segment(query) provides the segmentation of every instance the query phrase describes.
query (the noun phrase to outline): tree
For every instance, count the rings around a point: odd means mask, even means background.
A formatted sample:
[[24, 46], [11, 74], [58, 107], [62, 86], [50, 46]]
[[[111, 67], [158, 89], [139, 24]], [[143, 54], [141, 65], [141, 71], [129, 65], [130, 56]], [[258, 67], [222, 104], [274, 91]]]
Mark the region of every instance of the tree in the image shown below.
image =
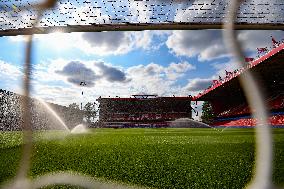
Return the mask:
[[84, 109], [86, 118], [88, 123], [89, 123], [93, 122], [91, 121], [94, 120], [97, 113], [96, 109], [95, 108], [95, 103], [94, 103], [89, 102], [85, 104]]
[[80, 108], [78, 104], [74, 103], [70, 104], [68, 107], [70, 108], [79, 110]]
[[214, 114], [212, 106], [210, 102], [209, 101], [205, 101], [203, 104], [202, 109], [202, 113], [201, 117], [202, 121], [203, 122], [207, 124], [211, 124], [213, 122], [214, 118]]

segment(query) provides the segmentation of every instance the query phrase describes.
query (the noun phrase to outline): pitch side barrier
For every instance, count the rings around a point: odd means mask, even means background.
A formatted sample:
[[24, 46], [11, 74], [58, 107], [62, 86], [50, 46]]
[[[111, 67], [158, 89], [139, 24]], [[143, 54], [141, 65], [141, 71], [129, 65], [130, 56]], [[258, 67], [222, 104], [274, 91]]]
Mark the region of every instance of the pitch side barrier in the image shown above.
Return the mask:
[[[250, 116], [241, 116], [233, 119], [227, 118], [229, 119], [218, 119], [211, 125], [215, 127], [222, 126], [231, 127], [240, 126], [244, 127], [248, 126], [249, 127], [256, 126], [256, 120]], [[268, 121], [271, 127], [275, 126], [284, 128], [284, 115], [282, 114], [270, 114], [269, 120]]]
[[106, 128], [158, 128], [169, 127], [170, 125], [170, 123], [168, 122], [150, 122], [146, 123], [134, 122], [105, 122], [107, 123], [102, 123], [101, 127]]
[[[242, 116], [228, 117], [223, 117], [217, 118], [215, 119], [216, 123], [218, 121], [228, 121], [242, 119], [248, 119], [253, 117], [250, 115], [240, 115]], [[271, 111], [270, 116], [274, 116], [279, 115], [283, 116], [284, 119], [284, 112], [272, 112]]]

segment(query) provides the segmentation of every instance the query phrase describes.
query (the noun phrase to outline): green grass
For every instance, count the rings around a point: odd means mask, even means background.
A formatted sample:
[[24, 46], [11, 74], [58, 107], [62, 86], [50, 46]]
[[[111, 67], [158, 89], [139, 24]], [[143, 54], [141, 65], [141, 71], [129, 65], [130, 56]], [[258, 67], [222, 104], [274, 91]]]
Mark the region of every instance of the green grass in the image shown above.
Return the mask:
[[[30, 174], [33, 177], [54, 171], [77, 171], [85, 174], [115, 181], [157, 188], [236, 188], [241, 188], [245, 187], [252, 177], [254, 162], [254, 129], [227, 129], [223, 132], [219, 132], [212, 129], [93, 129], [90, 134], [71, 135], [65, 136], [59, 132], [51, 131], [44, 133], [37, 133], [35, 137], [37, 140], [33, 154], [32, 167]], [[20, 155], [21, 145], [21, 132], [1, 132], [0, 137], [0, 183], [12, 178], [15, 174]], [[273, 129], [275, 154], [273, 180], [276, 185], [284, 186], [284, 129]], [[44, 140], [41, 138], [47, 138], [51, 140]]]

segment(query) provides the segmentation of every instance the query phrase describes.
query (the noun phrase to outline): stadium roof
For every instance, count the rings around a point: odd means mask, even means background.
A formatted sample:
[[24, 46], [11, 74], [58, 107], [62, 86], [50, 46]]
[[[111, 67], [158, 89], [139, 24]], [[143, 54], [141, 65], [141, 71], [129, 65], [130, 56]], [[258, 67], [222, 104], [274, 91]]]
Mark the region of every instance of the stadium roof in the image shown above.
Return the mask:
[[269, 52], [263, 56], [251, 62], [251, 66], [246, 69], [242, 72], [227, 80], [226, 82], [215, 85], [207, 89], [202, 93], [194, 97], [193, 96], [193, 100], [199, 101], [224, 100], [228, 99], [229, 97], [236, 98], [244, 98], [244, 94], [238, 78], [240, 75], [249, 70], [256, 76], [257, 80], [263, 87], [265, 91], [269, 95], [278, 94], [283, 93], [284, 89], [284, 42], [281, 45], [273, 49]]
[[[225, 18], [226, 10], [229, 1], [221, 0], [125, 0], [103, 0], [99, 1], [85, 0], [58, 0], [54, 7], [42, 13], [40, 21], [34, 30], [31, 29], [32, 23], [35, 19], [41, 3], [35, 0], [30, 1], [26, 0], [0, 0], [0, 36], [19, 35], [56, 32], [82, 32], [99, 31], [122, 30], [165, 30], [172, 29], [176, 30], [181, 29], [220, 29]], [[237, 29], [284, 29], [284, 5], [283, 0], [244, 0], [238, 12], [238, 16], [236, 26]], [[45, 1], [41, 0], [42, 4]]]
[[146, 98], [151, 97], [149, 98], [154, 97], [158, 97], [158, 95], [154, 94], [155, 95], [143, 94], [135, 94], [137, 95], [132, 95], [133, 97], [138, 98]]
[[112, 98], [113, 97], [103, 98], [101, 97], [97, 99], [97, 101], [104, 100], [119, 101], [133, 101], [146, 100], [161, 99], [167, 99], [167, 100], [171, 99], [174, 100], [172, 99], [179, 100], [191, 100], [192, 98], [191, 96], [175, 97], [176, 96], [168, 97], [161, 97], [157, 96], [154, 98], [135, 98], [137, 97], [130, 98], [132, 97], [128, 98], [122, 98], [118, 97]]

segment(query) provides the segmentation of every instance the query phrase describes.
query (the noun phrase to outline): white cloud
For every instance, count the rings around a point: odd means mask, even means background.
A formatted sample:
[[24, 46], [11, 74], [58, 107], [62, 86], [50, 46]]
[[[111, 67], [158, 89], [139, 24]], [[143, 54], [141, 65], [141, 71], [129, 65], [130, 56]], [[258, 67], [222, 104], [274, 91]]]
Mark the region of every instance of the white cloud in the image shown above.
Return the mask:
[[177, 63], [172, 62], [166, 69], [165, 72], [168, 78], [172, 80], [174, 80], [178, 78], [183, 76], [185, 72], [189, 71], [190, 70], [194, 70], [197, 68], [191, 64], [190, 64], [186, 61], [183, 62]]
[[[66, 51], [73, 48], [76, 48], [84, 50], [82, 45], [83, 43], [81, 37], [81, 33], [62, 33], [59, 31], [55, 31], [57, 32], [46, 34], [35, 34], [33, 38], [34, 41], [37, 42], [37, 45], [41, 45], [45, 47], [48, 47], [53, 51], [61, 52]], [[26, 42], [27, 40], [26, 36], [9, 36], [8, 39], [12, 42]]]
[[[111, 23], [111, 16], [107, 15], [109, 14], [104, 14], [101, 10], [88, 5], [87, 6], [75, 7], [77, 9], [74, 9], [74, 6], [73, 6], [69, 4], [67, 4], [59, 6], [59, 11], [62, 13], [69, 14], [71, 19], [68, 19], [68, 24], [71, 25], [90, 25], [91, 23], [102, 24], [107, 24]], [[71, 10], [68, 8], [73, 7]]]
[[203, 91], [209, 87], [213, 84], [213, 80], [219, 79], [219, 75], [220, 76], [224, 79], [226, 75], [226, 71], [230, 72], [234, 72], [235, 70], [240, 68], [238, 64], [231, 59], [230, 61], [223, 63], [213, 63], [209, 65], [215, 70], [215, 72], [212, 76], [204, 78], [197, 77], [195, 78], [188, 79], [188, 81], [187, 85], [183, 87], [183, 90], [187, 91], [189, 93], [193, 96], [194, 96]]
[[[55, 60], [51, 60], [44, 62], [39, 63], [41, 64], [37, 64], [34, 66], [33, 75], [34, 80], [35, 80], [42, 83], [43, 82], [47, 83], [50, 82], [66, 81], [66, 77], [63, 76], [57, 73], [55, 73], [59, 70], [63, 70], [64, 66], [66, 66], [71, 60], [57, 59]], [[74, 61], [76, 61], [75, 59]]]
[[[147, 50], [156, 50], [160, 48], [163, 43], [158, 42], [154, 43], [153, 38], [156, 36], [163, 38], [168, 35], [168, 32], [143, 31], [135, 32], [136, 31], [128, 32], [121, 31], [105, 32], [99, 32], [77, 33], [60, 33], [60, 31], [56, 31], [58, 32], [47, 34], [40, 34], [34, 35], [34, 40], [45, 46], [49, 46], [52, 50], [61, 51], [66, 51], [70, 49], [78, 49], [87, 54], [94, 54], [102, 56], [113, 55], [119, 55], [126, 54], [132, 51], [138, 49]], [[21, 42], [26, 40], [25, 36], [8, 37], [8, 39], [13, 42]]]
[[151, 7], [150, 9], [150, 4], [144, 1], [130, 1], [129, 6], [129, 12], [134, 15], [130, 18], [130, 22], [137, 23], [148, 23], [150, 22], [150, 18], [152, 14]]
[[144, 77], [161, 77], [165, 78], [169, 80], [174, 80], [178, 78], [183, 76], [187, 71], [196, 69], [194, 68], [196, 67], [186, 61], [177, 63], [173, 62], [168, 65], [170, 66], [165, 67], [158, 64], [152, 63], [151, 63], [147, 65], [141, 65], [130, 67], [128, 70], [128, 72], [137, 75]]
[[61, 33], [60, 31], [56, 31], [56, 32], [48, 34], [43, 34], [35, 35], [34, 39], [40, 42], [41, 45], [50, 47], [51, 48], [58, 51], [64, 51], [68, 50], [72, 48], [75, 48], [77, 44], [80, 44], [81, 34], [79, 33]]
[[196, 95], [204, 90], [213, 84], [213, 80], [219, 79], [219, 77], [220, 75], [223, 79], [226, 75], [226, 71], [230, 72], [234, 72], [234, 70], [239, 69], [239, 67], [237, 63], [232, 60], [228, 61], [230, 62], [220, 63], [212, 63], [211, 65], [215, 71], [215, 74], [210, 77], [206, 78], [198, 78], [200, 77], [189, 79], [187, 85], [184, 87], [183, 88], [191, 93], [191, 95]]
[[[119, 67], [115, 67], [111, 64], [100, 61], [86, 61], [76, 60], [72, 61], [68, 60], [54, 60], [54, 61], [43, 63], [35, 67], [35, 74], [37, 74], [33, 83], [33, 95], [48, 101], [60, 104], [65, 105], [75, 102], [78, 104], [82, 102], [85, 103], [89, 101], [94, 101], [100, 96], [104, 97], [111, 96], [129, 97], [130, 95], [143, 93], [148, 94], [157, 94], [161, 96], [169, 96], [173, 95], [180, 96], [188, 95], [188, 90], [178, 85], [177, 79], [183, 76], [188, 71], [195, 69], [192, 65], [187, 62], [171, 63], [167, 66], [164, 66], [153, 63], [146, 65], [139, 65], [130, 67], [125, 70]], [[64, 74], [69, 74], [68, 77], [73, 77], [73, 75], [78, 75], [74, 71], [74, 69], [67, 69], [70, 63], [75, 61], [80, 62], [80, 68], [82, 65], [91, 72], [95, 74], [96, 78], [93, 78], [94, 85], [88, 88], [68, 84], [68, 79]], [[65, 72], [62, 74], [58, 74], [58, 69], [61, 73]], [[84, 95], [80, 94], [83, 90]]]
[[122, 83], [129, 82], [130, 79], [126, 76], [126, 74], [122, 68], [116, 67], [112, 65], [99, 60], [93, 61], [69, 60], [58, 59], [36, 65], [34, 71], [34, 79], [40, 82], [64, 82], [67, 84], [72, 84], [79, 87], [81, 82], [85, 82], [87, 84], [86, 87], [93, 87], [96, 83], [103, 82], [120, 82]]
[[8, 10], [6, 11], [1, 11], [0, 14], [0, 26], [1, 30], [10, 29], [16, 29], [30, 27], [32, 26], [32, 20], [36, 18], [35, 14], [31, 14], [31, 12], [26, 10], [27, 11], [12, 10]]
[[[195, 69], [195, 67], [186, 61], [177, 63], [173, 62], [165, 66], [153, 63], [146, 65], [139, 65], [130, 67], [125, 70], [123, 68], [115, 67], [112, 64], [101, 61], [97, 61], [65, 60], [59, 59], [37, 64], [34, 68], [32, 86], [32, 95], [41, 98], [50, 102], [66, 105], [74, 102], [78, 103], [90, 101], [93, 101], [100, 96], [113, 96], [128, 97], [133, 94], [157, 94], [161, 96], [169, 96], [173, 95], [180, 96], [186, 96], [190, 94], [194, 95], [196, 91], [189, 88], [190, 84], [185, 87], [180, 86], [177, 81], [180, 78], [184, 76], [187, 72]], [[87, 88], [76, 85], [69, 85], [70, 81], [69, 77], [73, 77], [77, 78], [78, 72], [81, 67], [88, 71], [87, 76], [94, 85]], [[9, 64], [1, 62], [1, 70], [4, 70], [11, 75], [20, 75], [19, 69]], [[80, 66], [75, 69], [69, 69], [70, 65], [75, 62]], [[80, 93], [84, 91], [84, 96]]]
[[1, 60], [0, 61], [0, 77], [5, 78], [10, 77], [8, 78], [13, 80], [18, 79], [22, 74], [22, 73], [20, 69], [20, 67], [18, 67], [12, 64], [10, 64]]
[[[228, 5], [230, 1], [226, 0], [220, 0], [214, 3], [214, 1], [210, 0], [202, 0], [202, 4], [197, 1], [185, 1], [179, 5], [176, 9], [174, 20], [176, 22], [222, 22], [224, 19]], [[258, 0], [257, 3], [248, 3], [248, 1], [240, 6], [238, 17], [238, 22], [264, 23], [273, 23], [277, 22], [279, 23], [283, 22], [283, 8], [279, 0]]]
[[117, 32], [108, 32], [88, 33], [83, 33], [82, 36], [83, 41], [85, 42], [87, 46], [85, 46], [87, 52], [94, 54], [103, 55], [107, 55], [112, 54], [116, 55], [121, 54], [125, 54], [132, 50], [135, 44], [133, 41], [133, 36], [128, 32], [123, 32], [119, 31]]
[[235, 72], [233, 71], [240, 68], [238, 64], [232, 60], [229, 61], [225, 63], [217, 63], [219, 64], [215, 63], [211, 64], [212, 67], [216, 70], [216, 74], [212, 77], [215, 79], [217, 79], [219, 75], [220, 76], [223, 78], [226, 76], [226, 71], [231, 72]]
[[175, 54], [178, 56], [183, 56], [192, 57], [197, 56], [200, 61], [210, 60], [226, 56], [228, 56], [225, 46], [222, 39], [222, 34], [221, 30], [196, 30], [192, 31], [175, 31], [171, 34], [166, 42], [167, 47]]
[[[116, 55], [123, 55], [137, 49], [141, 50], [150, 51], [157, 50], [164, 44], [167, 37], [171, 32], [167, 31], [150, 31], [120, 31], [98, 32], [86, 32], [78, 33], [80, 32], [68, 33], [61, 33], [61, 31], [54, 31], [53, 33], [45, 34], [36, 34], [33, 39], [40, 45], [45, 47], [49, 47], [53, 51], [62, 52], [67, 51], [71, 49], [77, 49], [88, 55], [97, 55], [101, 56]], [[7, 38], [12, 42], [22, 42], [26, 41], [26, 36], [13, 36]], [[154, 42], [154, 38], [156, 39]]]
[[154, 44], [153, 37], [157, 36], [161, 37], [167, 34], [166, 32], [142, 31], [137, 32], [135, 31], [128, 32], [122, 31], [113, 31], [111, 32], [85, 33], [82, 34], [82, 39], [80, 45], [81, 50], [89, 54], [95, 54], [103, 56], [110, 55], [119, 55], [128, 53], [136, 49], [151, 50], [157, 50], [162, 44]]
[[[175, 31], [167, 38], [166, 44], [169, 49], [173, 53], [177, 56], [181, 56], [192, 57], [197, 56], [199, 61], [209, 61], [217, 58], [226, 57], [231, 57], [231, 54], [225, 49], [227, 48], [223, 40], [222, 30], [203, 30], [199, 31], [195, 30], [196, 31]], [[239, 32], [238, 37], [239, 41], [243, 47], [246, 54], [249, 52], [253, 52], [253, 56], [256, 56], [257, 52], [256, 48], [267, 47], [270, 49], [272, 48], [272, 44], [271, 37], [272, 36], [278, 41], [284, 41], [284, 31], [259, 31], [245, 30]]]
[[62, 105], [66, 105], [66, 106], [74, 102], [78, 104], [83, 101], [82, 98], [81, 91], [77, 91], [79, 90], [77, 88], [73, 88], [60, 86], [53, 86], [49, 84], [48, 84], [37, 83], [33, 85], [33, 91], [32, 96], [38, 98], [40, 98], [48, 102], [54, 103]]
[[136, 48], [140, 48], [146, 50], [150, 50], [155, 48], [153, 47], [152, 46], [153, 41], [152, 41], [155, 34], [157, 34], [152, 31], [143, 31], [141, 32], [135, 32], [133, 33], [134, 39], [133, 39], [135, 47]]
[[251, 30], [248, 30], [244, 31], [240, 31], [238, 35], [238, 39], [239, 39], [244, 49], [247, 50], [254, 52], [255, 55], [257, 52], [256, 48], [262, 48], [266, 47], [269, 49], [271, 49], [273, 45], [271, 37], [272, 36], [278, 41], [283, 41], [284, 43], [284, 32], [282, 31], [271, 31], [257, 30], [255, 31]]
[[[219, 22], [223, 19], [219, 17], [221, 16], [222, 17], [223, 16], [219, 13], [224, 11], [221, 10], [225, 7], [226, 3], [221, 3], [217, 6], [213, 4], [212, 5], [212, 0], [203, 0], [201, 5], [197, 3], [193, 2], [180, 3], [177, 8], [176, 11], [174, 19], [175, 22], [200, 22], [217, 21]], [[211, 19], [207, 18], [207, 19], [203, 17], [207, 16], [210, 14]]]
[[0, 72], [1, 88], [4, 89], [15, 92], [20, 93], [22, 93], [22, 90], [20, 85], [22, 84], [23, 75], [22, 72], [21, 67], [19, 67], [10, 63], [0, 60]]
[[100, 77], [105, 79], [109, 82], [121, 82], [123, 83], [128, 82], [132, 79], [127, 78], [125, 72], [124, 72], [118, 68], [113, 66], [114, 65], [103, 63], [105, 62], [99, 61], [101, 62], [97, 62], [93, 65], [100, 69], [101, 75]]
[[[38, 96], [46, 100], [53, 101], [60, 104], [69, 104], [73, 102], [79, 103], [81, 102], [93, 101], [100, 96], [106, 97], [109, 96], [113, 96], [128, 97], [133, 94], [144, 92], [150, 94], [156, 93], [163, 94], [165, 91], [170, 93], [171, 91], [175, 94], [171, 89], [172, 82], [164, 79], [162, 75], [158, 75], [166, 68], [155, 64], [151, 64], [150, 66], [138, 66], [132, 67], [126, 70], [126, 74], [121, 76], [122, 72], [111, 78], [108, 77], [95, 80], [95, 86], [88, 88], [80, 87], [72, 86], [74, 85], [64, 86], [55, 84], [51, 81], [45, 83], [39, 82], [35, 83], [35, 96]], [[109, 75], [109, 68], [112, 74], [114, 67], [109, 64], [103, 64], [101, 63], [97, 65], [93, 63], [93, 72], [97, 69], [105, 70], [104, 73]], [[122, 82], [109, 82], [109, 80], [113, 80], [122, 79]], [[126, 77], [132, 79], [125, 82], [126, 78], [125, 75], [129, 77]], [[84, 99], [81, 95], [81, 91], [84, 91]], [[117, 73], [119, 69], [115, 69], [115, 73]], [[158, 71], [157, 68], [163, 69]], [[69, 82], [66, 79], [65, 77], [65, 82]], [[91, 64], [85, 63], [89, 66]]]
[[187, 91], [183, 90], [180, 86], [176, 85], [177, 79], [183, 76], [188, 71], [195, 69], [196, 68], [187, 62], [181, 62], [179, 63], [172, 63], [167, 66], [163, 66], [153, 63], [146, 65], [139, 65], [128, 68], [127, 72], [132, 80], [131, 81], [128, 86], [132, 91], [132, 93], [143, 93], [163, 95], [187, 95]]
[[82, 84], [87, 87], [91, 87], [95, 85], [95, 81], [100, 78], [92, 69], [87, 67], [82, 63], [78, 61], [72, 61], [65, 65], [62, 70], [58, 70], [55, 72], [66, 77], [68, 82], [78, 86], [82, 85]]
[[26, 42], [27, 41], [27, 37], [25, 36], [20, 35], [16, 36], [8, 36], [7, 38], [12, 42], [22, 42], [22, 41]]
[[209, 87], [212, 83], [212, 79], [194, 78], [195, 79], [191, 79], [187, 82], [189, 83], [184, 87], [188, 90], [192, 92], [199, 92]]

